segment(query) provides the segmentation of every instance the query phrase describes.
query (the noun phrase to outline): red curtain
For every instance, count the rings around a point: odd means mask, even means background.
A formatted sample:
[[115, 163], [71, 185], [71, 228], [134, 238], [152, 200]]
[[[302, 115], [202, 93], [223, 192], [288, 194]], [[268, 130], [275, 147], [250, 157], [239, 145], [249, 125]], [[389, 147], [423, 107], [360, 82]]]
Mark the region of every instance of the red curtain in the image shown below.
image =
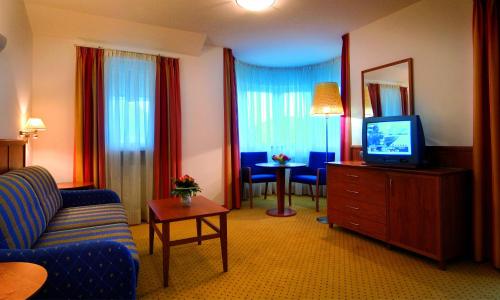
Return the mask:
[[76, 58], [75, 103], [75, 131], [74, 160], [73, 181], [93, 182], [96, 187], [101, 188], [105, 188], [106, 184], [105, 179], [105, 149], [104, 126], [104, 116], [103, 63], [104, 53], [103, 49], [90, 48], [84, 47], [76, 47]]
[[343, 45], [342, 43], [341, 70], [341, 97], [344, 113], [340, 120], [341, 128], [341, 142], [340, 157], [341, 161], [346, 161], [351, 160], [351, 108], [350, 101], [351, 103], [350, 90], [350, 56], [349, 33], [342, 36]]
[[490, 258], [494, 267], [500, 268], [500, 90], [500, 40], [500, 1], [494, 0], [475, 0], [473, 6], [473, 57], [474, 61], [473, 94], [474, 103], [473, 116], [473, 162], [474, 184], [473, 211], [473, 238], [474, 257], [477, 262]]
[[402, 114], [403, 115], [409, 115], [408, 102], [408, 88], [406, 87], [400, 87], [401, 100]]
[[181, 154], [181, 109], [179, 71], [179, 60], [177, 59], [158, 56], [156, 64], [156, 88], [155, 111], [155, 129], [153, 163], [154, 172], [153, 185], [153, 199], [160, 199], [169, 197], [172, 189], [172, 179], [181, 176], [181, 163], [182, 159]]
[[241, 207], [240, 174], [240, 155], [239, 142], [238, 119], [237, 96], [236, 87], [235, 64], [235, 60], [231, 49], [225, 48], [223, 53], [224, 67], [224, 206], [229, 209]]
[[372, 83], [368, 84], [368, 89], [370, 96], [371, 103], [374, 117], [378, 117], [382, 116], [382, 112], [380, 94], [380, 85], [378, 84], [370, 84]]

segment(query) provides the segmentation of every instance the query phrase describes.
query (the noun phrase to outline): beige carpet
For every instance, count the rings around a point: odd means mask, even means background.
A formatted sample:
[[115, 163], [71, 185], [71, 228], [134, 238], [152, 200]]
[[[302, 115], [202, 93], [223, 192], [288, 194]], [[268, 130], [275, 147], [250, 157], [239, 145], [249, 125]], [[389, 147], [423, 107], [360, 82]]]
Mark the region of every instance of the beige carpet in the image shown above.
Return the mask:
[[[330, 229], [325, 225], [316, 222], [316, 217], [324, 214], [324, 199], [322, 199], [323, 213], [315, 213], [313, 201], [305, 197], [295, 197], [294, 207], [297, 211], [296, 217], [284, 218], [268, 217], [264, 210], [275, 205], [275, 198], [271, 196], [268, 200], [258, 199], [254, 204], [254, 209], [249, 209], [246, 201], [243, 209], [231, 211], [228, 219], [229, 259], [229, 272], [223, 274], [219, 240], [204, 241], [201, 246], [190, 244], [173, 247], [171, 251], [170, 284], [168, 288], [162, 288], [162, 264], [160, 242], [156, 238], [154, 255], [148, 255], [148, 225], [135, 226], [131, 228], [138, 247], [141, 261], [138, 292], [139, 298], [148, 299], [349, 299], [439, 299], [464, 299], [479, 298], [500, 299], [500, 273], [487, 264], [478, 264], [467, 261], [452, 262], [446, 271], [439, 270], [434, 262], [404, 251], [386, 248], [384, 244], [338, 228]], [[173, 223], [171, 231], [174, 239], [196, 235], [195, 223], [190, 221]], [[211, 231], [208, 227], [204, 227], [204, 233]]]

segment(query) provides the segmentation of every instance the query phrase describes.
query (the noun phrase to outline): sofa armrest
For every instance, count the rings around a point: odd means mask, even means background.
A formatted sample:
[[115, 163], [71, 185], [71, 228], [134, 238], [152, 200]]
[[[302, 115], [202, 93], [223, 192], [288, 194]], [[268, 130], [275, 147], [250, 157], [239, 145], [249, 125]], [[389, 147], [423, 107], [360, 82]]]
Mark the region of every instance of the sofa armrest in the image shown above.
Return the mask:
[[120, 203], [120, 199], [118, 195], [114, 192], [110, 190], [103, 189], [99, 190], [61, 190], [61, 194], [63, 199], [63, 208], [70, 207], [81, 206], [102, 204], [115, 203]]
[[137, 274], [138, 270], [132, 257], [126, 246], [114, 241], [90, 241], [71, 245], [34, 249], [0, 249], [0, 262], [29, 262], [43, 266], [48, 272], [48, 279], [35, 297], [39, 298], [56, 299], [62, 298], [105, 299], [134, 299], [136, 295]]

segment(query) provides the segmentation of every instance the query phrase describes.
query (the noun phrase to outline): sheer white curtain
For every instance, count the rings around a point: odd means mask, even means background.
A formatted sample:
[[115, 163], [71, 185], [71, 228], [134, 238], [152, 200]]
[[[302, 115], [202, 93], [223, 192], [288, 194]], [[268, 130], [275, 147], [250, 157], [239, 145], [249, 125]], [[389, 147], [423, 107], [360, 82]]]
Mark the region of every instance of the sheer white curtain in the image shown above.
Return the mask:
[[155, 77], [155, 56], [112, 50], [106, 50], [104, 72], [105, 106], [106, 173], [107, 187], [119, 194], [127, 212], [129, 224], [138, 224], [147, 218], [146, 202], [152, 198], [152, 191], [154, 131]]
[[[340, 84], [340, 57], [324, 63], [299, 67], [281, 68], [272, 68], [250, 65], [240, 61], [236, 61], [236, 71], [240, 144], [240, 151], [268, 151], [269, 161], [272, 155], [282, 152], [292, 157], [292, 161], [307, 163], [309, 151], [325, 151], [325, 121], [324, 117], [311, 116], [310, 112], [315, 84], [322, 82], [336, 82]], [[329, 151], [335, 152], [338, 160], [340, 151], [340, 117], [333, 117], [328, 119], [329, 125]], [[255, 185], [254, 190], [257, 195], [264, 191]], [[302, 188], [296, 188], [296, 194], [302, 194]]]
[[382, 114], [384, 116], [398, 116], [402, 114], [401, 96], [400, 87], [399, 85], [384, 84], [380, 84], [380, 94]]

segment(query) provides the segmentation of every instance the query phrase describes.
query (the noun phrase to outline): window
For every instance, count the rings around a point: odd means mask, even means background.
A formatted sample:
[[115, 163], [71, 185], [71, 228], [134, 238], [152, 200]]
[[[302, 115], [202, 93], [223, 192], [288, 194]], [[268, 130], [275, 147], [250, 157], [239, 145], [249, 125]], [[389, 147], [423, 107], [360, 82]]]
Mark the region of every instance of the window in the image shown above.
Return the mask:
[[[238, 113], [241, 151], [267, 151], [269, 156], [282, 152], [292, 157], [293, 161], [300, 162], [308, 162], [309, 151], [325, 151], [325, 117], [311, 116], [310, 112], [315, 85], [320, 82], [334, 81], [340, 83], [340, 60], [336, 59], [325, 63], [311, 66], [292, 68], [267, 68], [249, 65], [241, 62], [236, 63], [237, 90], [238, 96]], [[340, 155], [340, 117], [332, 117], [328, 119], [329, 125], [329, 151], [335, 152], [337, 161]]]
[[106, 183], [107, 187], [118, 193], [126, 209], [129, 224], [138, 224], [147, 218], [146, 202], [152, 198], [152, 190], [154, 135], [154, 116], [156, 69], [155, 56], [120, 51], [106, 50], [104, 70], [105, 104], [106, 177]]
[[155, 90], [155, 62], [153, 58], [146, 55], [125, 52], [109, 51], [111, 53], [106, 52], [105, 68], [106, 138], [106, 143], [110, 150], [142, 150], [153, 147], [154, 137], [154, 112]]

